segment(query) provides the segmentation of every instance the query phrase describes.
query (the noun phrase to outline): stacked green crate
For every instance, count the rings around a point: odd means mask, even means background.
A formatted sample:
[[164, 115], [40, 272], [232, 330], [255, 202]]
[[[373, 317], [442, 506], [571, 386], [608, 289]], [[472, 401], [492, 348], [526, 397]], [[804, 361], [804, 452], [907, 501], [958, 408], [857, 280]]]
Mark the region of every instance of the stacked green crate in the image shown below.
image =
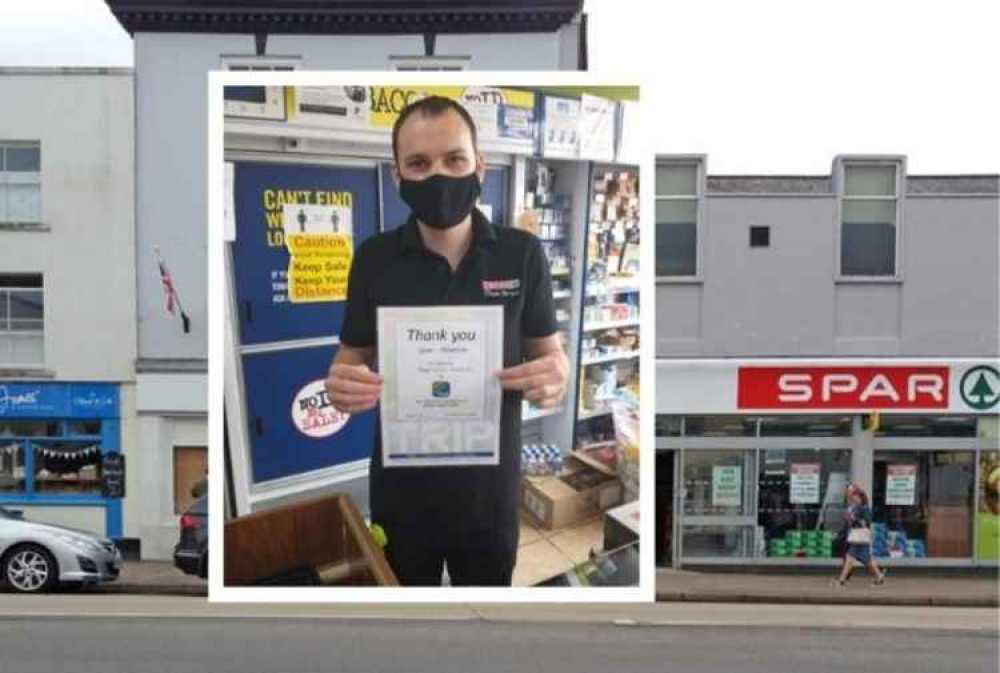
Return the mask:
[[808, 558], [829, 558], [833, 556], [833, 534], [829, 531], [810, 531], [792, 530], [786, 532], [784, 538], [773, 538], [768, 541], [768, 555], [772, 557], [785, 557], [804, 556]]

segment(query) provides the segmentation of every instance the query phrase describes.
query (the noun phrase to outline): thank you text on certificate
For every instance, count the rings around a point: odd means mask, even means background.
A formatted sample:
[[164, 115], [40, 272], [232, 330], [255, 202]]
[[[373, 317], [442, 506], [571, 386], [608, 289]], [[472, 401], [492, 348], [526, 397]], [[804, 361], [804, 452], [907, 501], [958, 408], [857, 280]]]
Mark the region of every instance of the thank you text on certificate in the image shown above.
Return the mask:
[[501, 306], [439, 306], [435, 307], [383, 307], [378, 309], [378, 335], [379, 367], [384, 379], [381, 413], [383, 463], [385, 467], [464, 465], [496, 465], [499, 461], [499, 434], [502, 391], [495, 374], [502, 368], [503, 346], [503, 310]]

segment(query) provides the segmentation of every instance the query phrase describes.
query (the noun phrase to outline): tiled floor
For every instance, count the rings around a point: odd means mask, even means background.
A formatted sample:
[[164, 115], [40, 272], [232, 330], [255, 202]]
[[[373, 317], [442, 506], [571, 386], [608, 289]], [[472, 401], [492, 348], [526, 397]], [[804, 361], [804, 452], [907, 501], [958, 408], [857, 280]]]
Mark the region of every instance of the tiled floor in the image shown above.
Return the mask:
[[513, 586], [530, 586], [566, 571], [587, 560], [590, 549], [600, 550], [603, 546], [603, 514], [572, 526], [552, 531], [536, 528], [526, 515], [522, 513], [517, 564], [514, 573]]

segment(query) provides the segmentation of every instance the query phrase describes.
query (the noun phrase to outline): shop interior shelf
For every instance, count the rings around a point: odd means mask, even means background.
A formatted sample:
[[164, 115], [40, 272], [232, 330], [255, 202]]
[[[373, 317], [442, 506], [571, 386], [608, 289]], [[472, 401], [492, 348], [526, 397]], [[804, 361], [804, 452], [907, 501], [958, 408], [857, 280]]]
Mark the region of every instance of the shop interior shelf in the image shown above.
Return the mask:
[[586, 358], [582, 361], [584, 365], [589, 365], [622, 360], [638, 358], [639, 356], [639, 351], [635, 350], [633, 351], [626, 351], [618, 353], [612, 353], [590, 358]]
[[584, 326], [584, 331], [595, 331], [607, 329], [620, 328], [625, 327], [638, 326], [641, 322], [637, 318], [632, 319], [613, 321], [586, 323]]
[[563, 412], [565, 408], [561, 406], [557, 407], [543, 409], [533, 408], [529, 408], [523, 411], [522, 416], [522, 421], [531, 421], [543, 418], [557, 415]]
[[607, 285], [596, 287], [589, 287], [586, 294], [589, 297], [594, 297], [618, 294], [640, 292], [640, 287], [637, 281], [633, 283], [617, 285]]

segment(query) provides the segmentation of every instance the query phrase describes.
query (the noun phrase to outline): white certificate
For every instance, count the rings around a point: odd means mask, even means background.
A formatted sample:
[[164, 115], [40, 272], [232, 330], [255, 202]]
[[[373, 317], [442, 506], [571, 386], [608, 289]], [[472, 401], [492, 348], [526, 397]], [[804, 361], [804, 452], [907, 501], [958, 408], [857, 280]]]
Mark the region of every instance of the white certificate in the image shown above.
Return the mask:
[[382, 307], [377, 310], [379, 368], [385, 380], [381, 402], [382, 462], [384, 467], [495, 465], [499, 464], [499, 439], [502, 392], [496, 373], [503, 367], [503, 306], [436, 306], [432, 307]]

